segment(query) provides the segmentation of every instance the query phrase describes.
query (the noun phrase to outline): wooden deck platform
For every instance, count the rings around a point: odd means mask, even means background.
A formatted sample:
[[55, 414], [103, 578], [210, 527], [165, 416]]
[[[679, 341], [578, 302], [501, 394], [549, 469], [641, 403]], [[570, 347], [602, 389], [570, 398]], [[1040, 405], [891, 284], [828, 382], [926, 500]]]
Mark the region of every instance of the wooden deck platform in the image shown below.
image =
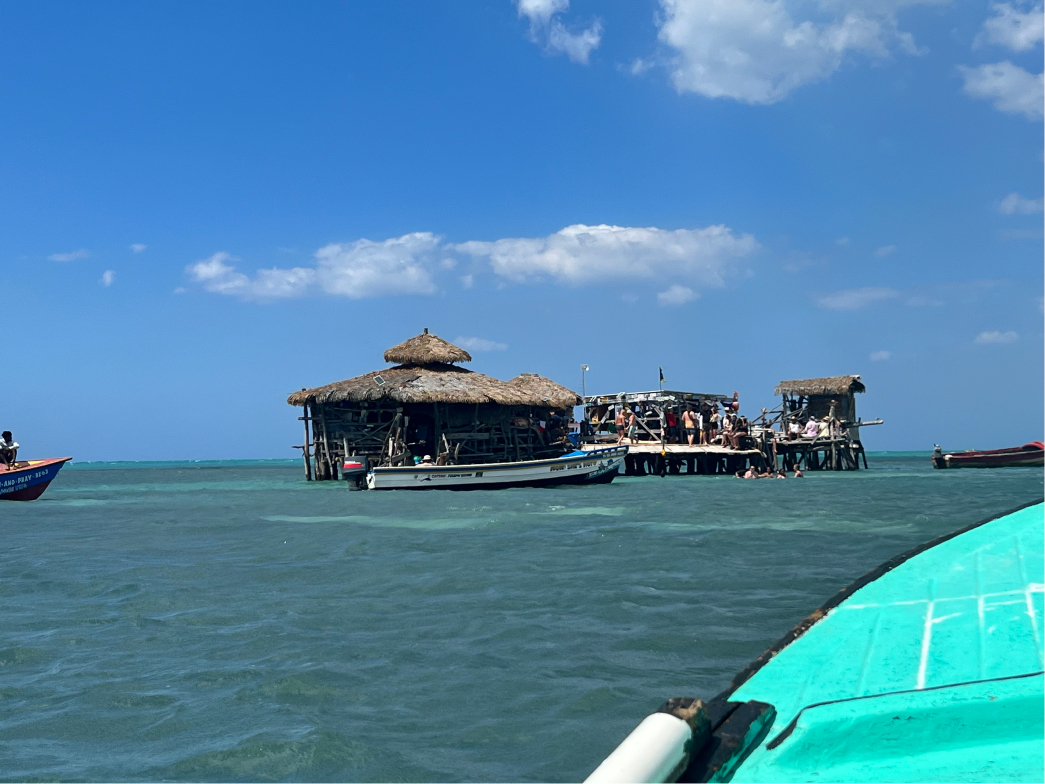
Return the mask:
[[[624, 442], [630, 448], [625, 460], [625, 474], [631, 476], [642, 476], [650, 474], [664, 475], [669, 474], [731, 475], [739, 470], [744, 471], [751, 465], [764, 469], [768, 463], [764, 454], [757, 449], [737, 450], [715, 445], [661, 444], [657, 442], [641, 442], [631, 445], [626, 438]], [[580, 449], [585, 451], [606, 447], [604, 443], [594, 444], [581, 444]]]

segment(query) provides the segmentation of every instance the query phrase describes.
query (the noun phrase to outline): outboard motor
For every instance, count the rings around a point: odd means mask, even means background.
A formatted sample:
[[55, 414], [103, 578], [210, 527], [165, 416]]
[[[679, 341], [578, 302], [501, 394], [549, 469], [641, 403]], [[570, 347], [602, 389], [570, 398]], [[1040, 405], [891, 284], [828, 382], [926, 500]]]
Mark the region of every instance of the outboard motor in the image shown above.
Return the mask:
[[366, 475], [369, 469], [367, 456], [361, 456], [353, 455], [345, 458], [342, 467], [342, 476], [349, 484], [349, 490], [361, 490], [366, 489]]

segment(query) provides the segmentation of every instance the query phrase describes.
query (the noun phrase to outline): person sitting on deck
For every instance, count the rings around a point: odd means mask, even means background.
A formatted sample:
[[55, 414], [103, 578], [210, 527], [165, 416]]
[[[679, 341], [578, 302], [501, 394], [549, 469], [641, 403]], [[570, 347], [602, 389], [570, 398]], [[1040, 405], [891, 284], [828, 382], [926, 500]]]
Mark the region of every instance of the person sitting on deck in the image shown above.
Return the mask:
[[829, 439], [832, 435], [832, 430], [829, 416], [824, 416], [818, 427], [818, 434], [821, 439]]
[[14, 469], [16, 463], [19, 444], [13, 440], [13, 436], [11, 431], [3, 431], [0, 435], [0, 459], [10, 471]]
[[617, 445], [620, 445], [623, 441], [626, 431], [627, 420], [624, 406], [618, 412], [614, 422], [618, 438]]
[[819, 425], [815, 417], [811, 417], [806, 424], [804, 432], [807, 438], [816, 438], [819, 432]]
[[800, 437], [802, 429], [800, 424], [797, 418], [791, 420], [788, 426], [788, 440], [794, 440]]
[[17, 459], [18, 443], [14, 441], [11, 431], [3, 431], [0, 435], [0, 462], [2, 462], [10, 468], [14, 468]]

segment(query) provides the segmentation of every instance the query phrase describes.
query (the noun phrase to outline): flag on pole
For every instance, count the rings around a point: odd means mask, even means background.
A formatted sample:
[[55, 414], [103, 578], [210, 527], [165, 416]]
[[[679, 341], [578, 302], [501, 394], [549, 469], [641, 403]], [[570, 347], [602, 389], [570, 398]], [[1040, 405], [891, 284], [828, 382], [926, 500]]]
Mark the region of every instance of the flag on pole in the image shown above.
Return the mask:
[[663, 372], [663, 368], [661, 365], [659, 368], [659, 381], [662, 386], [665, 380]]

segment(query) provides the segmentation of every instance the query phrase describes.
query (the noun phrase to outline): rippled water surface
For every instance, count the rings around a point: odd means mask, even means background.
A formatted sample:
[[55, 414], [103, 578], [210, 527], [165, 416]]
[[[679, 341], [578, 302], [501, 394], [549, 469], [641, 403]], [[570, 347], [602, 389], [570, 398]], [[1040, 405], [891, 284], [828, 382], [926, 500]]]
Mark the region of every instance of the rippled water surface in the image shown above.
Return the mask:
[[0, 778], [79, 780], [579, 780], [589, 773], [637, 722], [671, 696], [713, 696], [741, 668], [838, 589], [898, 552], [962, 525], [1043, 496], [1042, 470], [933, 471], [926, 456], [871, 456], [871, 470], [785, 481], [698, 477], [622, 479], [601, 487], [459, 493], [350, 492], [340, 483], [305, 483], [298, 462], [70, 465], [37, 503], [0, 503]]

